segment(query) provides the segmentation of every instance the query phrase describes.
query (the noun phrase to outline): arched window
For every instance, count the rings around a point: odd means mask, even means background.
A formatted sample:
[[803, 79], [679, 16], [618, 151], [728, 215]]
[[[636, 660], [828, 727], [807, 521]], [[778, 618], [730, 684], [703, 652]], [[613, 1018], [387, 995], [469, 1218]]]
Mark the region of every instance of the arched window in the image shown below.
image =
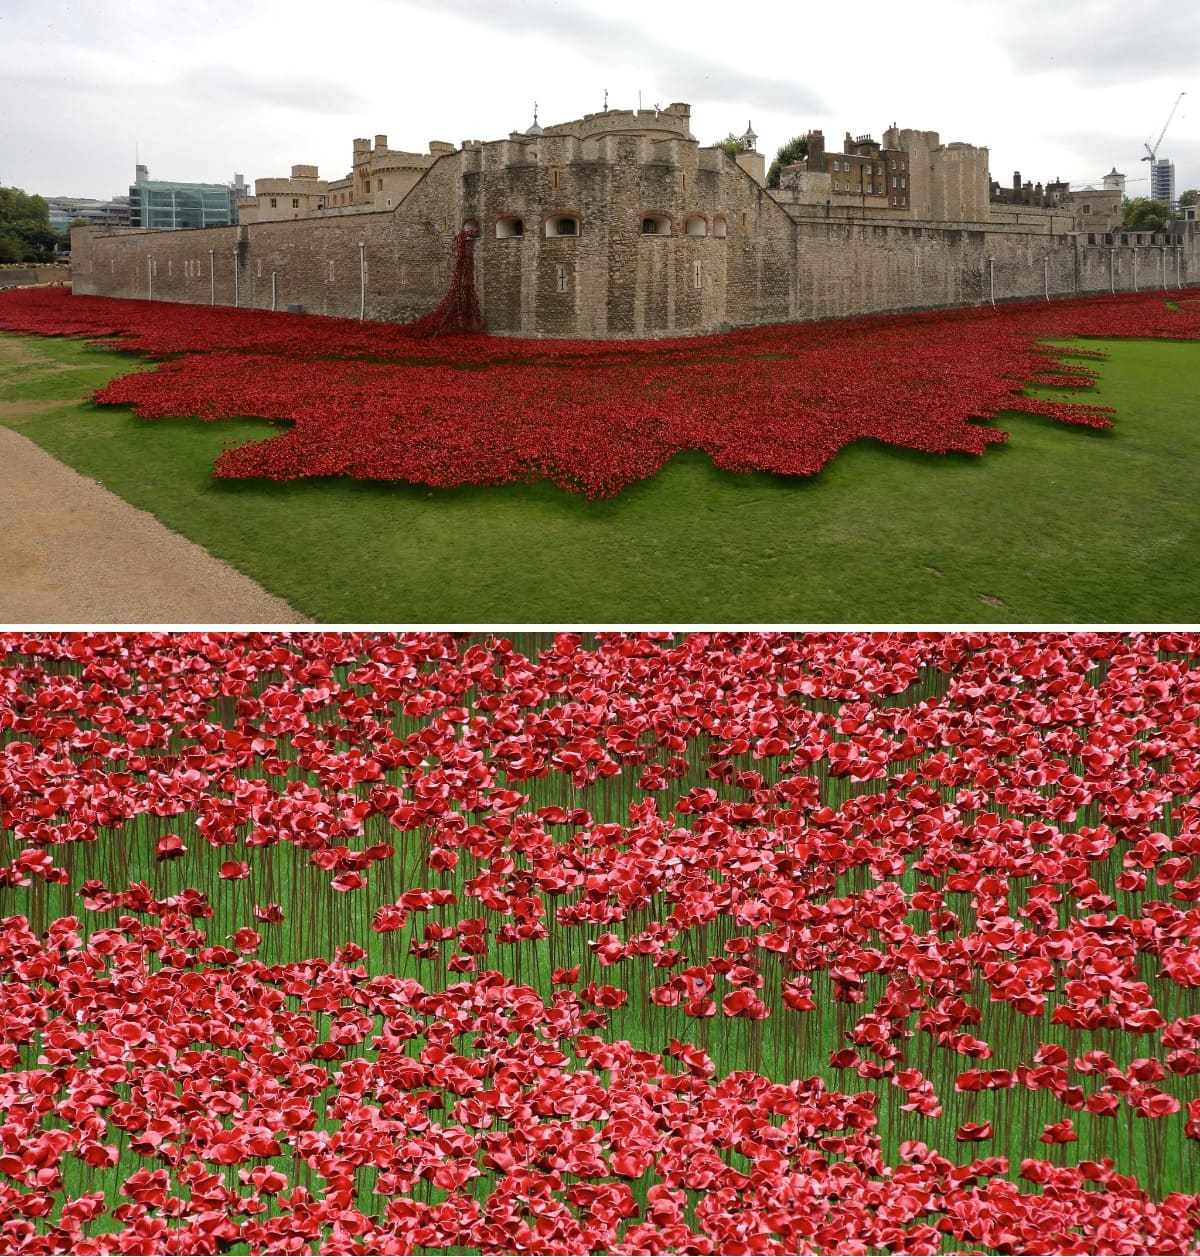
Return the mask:
[[671, 236], [671, 220], [664, 215], [651, 213], [642, 214], [641, 225], [641, 234], [645, 236]]
[[497, 239], [504, 239], [515, 238], [523, 236], [524, 227], [523, 219], [517, 216], [510, 215], [499, 218], [495, 225], [495, 235]]
[[703, 237], [708, 234], [707, 223], [704, 217], [699, 215], [693, 215], [685, 218], [684, 229], [684, 235], [691, 237]]
[[547, 237], [573, 237], [580, 235], [580, 221], [576, 216], [567, 214], [560, 214], [552, 216], [546, 220], [545, 229]]
[[713, 219], [713, 235], [720, 238], [725, 238], [728, 233], [727, 222], [724, 216], [718, 215]]

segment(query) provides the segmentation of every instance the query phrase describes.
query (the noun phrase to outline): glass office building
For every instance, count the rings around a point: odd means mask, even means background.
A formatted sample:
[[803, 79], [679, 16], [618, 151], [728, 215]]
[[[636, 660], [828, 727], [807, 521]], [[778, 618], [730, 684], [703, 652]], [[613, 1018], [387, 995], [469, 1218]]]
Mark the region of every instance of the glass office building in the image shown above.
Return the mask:
[[240, 176], [234, 185], [153, 181], [145, 177], [146, 168], [139, 165], [137, 182], [129, 188], [129, 226], [165, 230], [170, 230], [231, 225], [237, 223], [236, 201]]

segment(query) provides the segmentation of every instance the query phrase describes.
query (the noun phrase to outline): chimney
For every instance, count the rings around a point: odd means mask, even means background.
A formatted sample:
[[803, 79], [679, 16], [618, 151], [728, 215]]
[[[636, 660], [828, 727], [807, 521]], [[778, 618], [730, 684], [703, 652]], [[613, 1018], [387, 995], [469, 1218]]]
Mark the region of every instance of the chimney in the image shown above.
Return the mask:
[[808, 167], [810, 171], [824, 172], [826, 168], [825, 145], [823, 131], [818, 129], [808, 132]]

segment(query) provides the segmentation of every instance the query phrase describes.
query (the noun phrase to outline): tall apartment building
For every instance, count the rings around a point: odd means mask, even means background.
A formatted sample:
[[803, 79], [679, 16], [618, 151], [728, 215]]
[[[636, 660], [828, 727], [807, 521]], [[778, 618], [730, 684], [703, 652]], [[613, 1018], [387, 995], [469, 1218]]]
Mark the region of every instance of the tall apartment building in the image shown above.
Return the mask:
[[1167, 159], [1157, 159], [1151, 163], [1151, 199], [1165, 201], [1173, 207], [1176, 199], [1175, 188], [1175, 170], [1174, 163]]

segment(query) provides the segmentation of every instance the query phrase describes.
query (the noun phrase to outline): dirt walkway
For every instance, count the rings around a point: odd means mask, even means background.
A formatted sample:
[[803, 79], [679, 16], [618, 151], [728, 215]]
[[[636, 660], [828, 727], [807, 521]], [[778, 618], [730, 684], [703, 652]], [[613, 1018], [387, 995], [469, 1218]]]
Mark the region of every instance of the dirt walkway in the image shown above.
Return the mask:
[[62, 464], [15, 431], [0, 426], [0, 624], [141, 623], [166, 624], [273, 624], [309, 622], [282, 600], [140, 510]]

